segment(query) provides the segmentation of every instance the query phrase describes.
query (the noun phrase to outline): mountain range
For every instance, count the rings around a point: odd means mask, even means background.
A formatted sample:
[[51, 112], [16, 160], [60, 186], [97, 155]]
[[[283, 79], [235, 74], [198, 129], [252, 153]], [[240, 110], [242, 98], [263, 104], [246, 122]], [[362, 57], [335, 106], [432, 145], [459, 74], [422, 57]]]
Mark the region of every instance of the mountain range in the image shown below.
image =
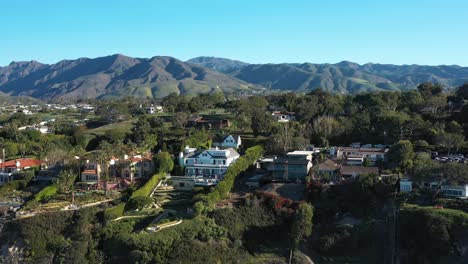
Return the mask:
[[161, 98], [171, 93], [194, 94], [222, 91], [226, 93], [256, 93], [271, 90], [294, 91], [300, 92], [320, 88], [325, 90], [347, 94], [384, 90], [402, 90], [413, 89], [422, 82], [432, 82], [439, 83], [450, 89], [468, 81], [468, 67], [452, 66], [437, 66], [370, 64], [361, 65], [346, 61], [335, 64], [290, 63], [274, 64], [251, 64], [239, 61], [212, 57], [198, 57], [185, 62], [171, 57], [159, 56], [148, 58], [134, 58], [117, 54], [109, 56], [96, 58], [81, 58], [74, 60], [64, 60], [54, 64], [44, 64], [36, 61], [20, 62], [13, 62], [4, 67], [0, 67], [0, 96], [27, 96], [41, 99], [60, 98], [108, 98], [126, 96]]

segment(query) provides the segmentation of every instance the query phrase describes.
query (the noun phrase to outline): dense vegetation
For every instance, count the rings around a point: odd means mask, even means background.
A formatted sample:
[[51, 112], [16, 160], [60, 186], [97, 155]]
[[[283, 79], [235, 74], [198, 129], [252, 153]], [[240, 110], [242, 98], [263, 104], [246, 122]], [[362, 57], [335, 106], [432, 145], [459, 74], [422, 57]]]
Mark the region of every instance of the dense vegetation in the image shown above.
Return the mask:
[[[390, 260], [398, 252], [402, 263], [454, 263], [460, 260], [466, 237], [467, 205], [463, 200], [441, 200], [441, 193], [424, 191], [422, 182], [436, 180], [444, 183], [459, 184], [468, 182], [467, 164], [434, 162], [430, 156], [436, 152], [467, 154], [468, 118], [468, 84], [449, 94], [439, 85], [424, 83], [415, 90], [403, 92], [385, 92], [353, 95], [332, 94], [319, 89], [303, 94], [288, 93], [245, 97], [215, 92], [198, 96], [169, 95], [159, 102], [166, 112], [149, 116], [138, 104], [156, 103], [150, 99], [138, 100], [127, 98], [113, 101], [95, 100], [96, 110], [93, 115], [66, 111], [55, 113], [56, 120], [51, 122], [53, 133], [43, 135], [31, 130], [19, 130], [20, 126], [38, 123], [37, 117], [19, 113], [1, 116], [0, 142], [9, 158], [34, 157], [46, 160], [49, 166], [60, 165], [63, 169], [51, 185], [38, 188], [31, 180], [36, 172], [32, 171], [1, 187], [0, 196], [21, 193], [31, 208], [61, 197], [67, 202], [78, 178], [76, 172], [82, 159], [104, 160], [127, 153], [152, 151], [158, 172], [151, 179], [120, 193], [110, 207], [64, 212], [41, 213], [33, 217], [12, 221], [1, 238], [9, 246], [15, 245], [24, 250], [24, 261], [36, 263], [231, 263], [285, 263], [291, 256], [294, 263], [306, 263], [304, 253], [318, 263], [337, 262], [378, 263], [383, 259]], [[305, 187], [306, 199], [300, 203], [261, 192], [247, 191], [243, 183], [252, 164], [263, 155], [280, 155], [292, 150], [303, 149], [312, 145], [323, 147], [348, 145], [353, 142], [390, 145], [387, 159], [379, 163], [380, 170], [396, 177], [382, 179], [374, 175], [364, 175], [351, 183], [330, 185], [323, 179], [309, 180]], [[214, 188], [198, 188], [182, 195], [195, 207], [174, 212], [164, 220], [182, 223], [148, 233], [146, 229], [162, 209], [136, 215], [135, 211], [149, 207], [154, 201], [148, 196], [167, 173], [182, 174], [182, 169], [174, 160], [185, 147], [209, 148], [228, 134], [242, 135], [241, 157], [229, 169], [223, 180]], [[220, 127], [212, 126], [200, 127], [192, 121], [197, 114], [208, 120], [231, 120], [231, 126]], [[407, 195], [398, 195], [398, 178], [404, 176], [413, 179], [416, 191]], [[295, 120], [284, 124], [275, 121], [270, 112], [277, 110], [294, 112]], [[220, 201], [231, 198], [242, 196], [227, 208]], [[124, 215], [130, 215], [136, 218], [110, 221]], [[71, 116], [88, 121], [75, 123]], [[447, 209], [434, 209], [435, 204], [444, 205]], [[176, 194], [163, 190], [169, 199]], [[318, 156], [319, 161], [327, 156], [325, 152]], [[106, 192], [100, 196], [106, 198], [113, 196]]]

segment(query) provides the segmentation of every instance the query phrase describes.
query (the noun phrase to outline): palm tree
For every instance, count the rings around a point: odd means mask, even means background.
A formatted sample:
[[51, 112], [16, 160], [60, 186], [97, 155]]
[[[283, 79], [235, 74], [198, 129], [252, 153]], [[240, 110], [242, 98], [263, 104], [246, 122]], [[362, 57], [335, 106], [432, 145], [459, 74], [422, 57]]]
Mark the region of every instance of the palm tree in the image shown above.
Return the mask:
[[103, 168], [101, 173], [101, 177], [104, 182], [104, 185], [106, 196], [108, 196], [108, 192], [109, 170], [109, 165], [108, 163], [116, 151], [113, 145], [110, 144], [106, 141], [104, 141], [100, 143], [99, 147], [99, 151], [97, 152], [96, 161], [97, 161], [99, 165], [103, 165]]

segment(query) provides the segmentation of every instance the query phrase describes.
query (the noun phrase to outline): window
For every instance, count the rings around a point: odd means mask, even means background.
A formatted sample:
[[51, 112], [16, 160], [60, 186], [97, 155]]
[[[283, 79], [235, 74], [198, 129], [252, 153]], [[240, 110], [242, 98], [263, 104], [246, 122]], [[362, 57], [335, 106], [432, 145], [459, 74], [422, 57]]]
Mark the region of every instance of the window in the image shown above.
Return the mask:
[[226, 160], [223, 160], [223, 165], [226, 165]]
[[444, 195], [449, 196], [462, 196], [462, 191], [456, 190], [443, 190]]
[[86, 175], [86, 181], [97, 181], [97, 175]]

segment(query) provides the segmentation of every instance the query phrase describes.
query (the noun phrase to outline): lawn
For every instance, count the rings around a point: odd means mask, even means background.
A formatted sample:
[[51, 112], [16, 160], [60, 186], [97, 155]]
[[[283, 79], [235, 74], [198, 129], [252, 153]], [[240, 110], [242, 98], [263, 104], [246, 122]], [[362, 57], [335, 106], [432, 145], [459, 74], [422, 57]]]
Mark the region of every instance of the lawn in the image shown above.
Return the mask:
[[110, 131], [113, 130], [121, 131], [126, 133], [130, 133], [132, 128], [134, 127], [134, 119], [129, 119], [131, 120], [127, 120], [117, 123], [110, 124], [106, 125], [96, 128], [87, 130], [85, 133], [88, 134], [100, 135], [104, 135]]

